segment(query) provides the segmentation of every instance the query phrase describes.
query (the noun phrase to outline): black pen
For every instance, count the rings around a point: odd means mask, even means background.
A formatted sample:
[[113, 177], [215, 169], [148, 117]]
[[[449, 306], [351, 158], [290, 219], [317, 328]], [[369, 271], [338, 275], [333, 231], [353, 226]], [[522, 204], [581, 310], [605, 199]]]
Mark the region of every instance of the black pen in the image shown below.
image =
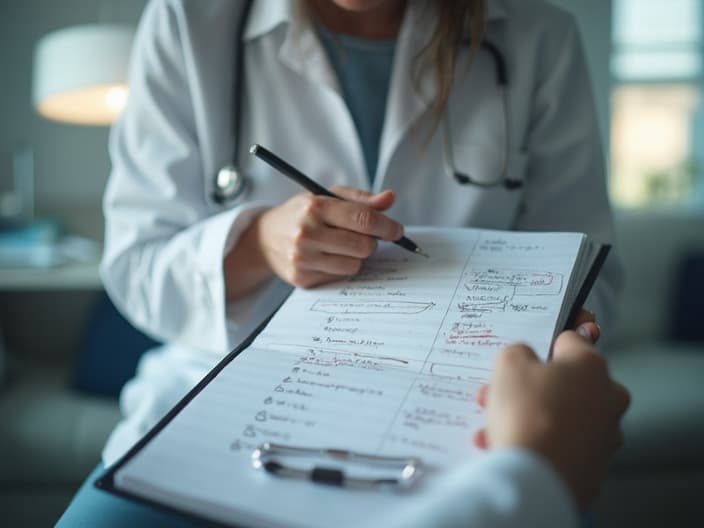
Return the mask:
[[[268, 150], [260, 145], [255, 144], [250, 147], [249, 152], [264, 161], [277, 170], [294, 181], [313, 194], [327, 196], [339, 199], [343, 199], [328, 190], [302, 173], [298, 170]], [[404, 236], [392, 242], [409, 251], [430, 258], [424, 251], [411, 240]]]

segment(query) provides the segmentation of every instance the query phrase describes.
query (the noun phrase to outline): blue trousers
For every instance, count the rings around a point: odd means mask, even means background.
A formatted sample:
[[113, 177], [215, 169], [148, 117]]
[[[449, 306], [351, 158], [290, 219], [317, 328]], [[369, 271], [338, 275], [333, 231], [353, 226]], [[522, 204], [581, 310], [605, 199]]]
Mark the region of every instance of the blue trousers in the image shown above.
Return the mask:
[[[199, 522], [168, 512], [119, 497], [100, 490], [94, 487], [93, 483], [104, 471], [103, 464], [99, 464], [83, 484], [58, 522], [55, 528], [93, 528], [98, 526], [102, 528], [153, 528], [158, 527], [181, 528], [193, 528], [209, 525], [204, 522]], [[592, 528], [591, 515], [582, 515], [582, 528]]]
[[103, 464], [99, 464], [85, 481], [56, 525], [57, 528], [122, 528], [126, 527], [135, 528], [151, 528], [158, 527], [181, 528], [192, 528], [208, 525], [205, 523], [199, 523], [173, 513], [167, 512], [119, 497], [98, 489], [94, 487], [93, 483], [104, 471]]

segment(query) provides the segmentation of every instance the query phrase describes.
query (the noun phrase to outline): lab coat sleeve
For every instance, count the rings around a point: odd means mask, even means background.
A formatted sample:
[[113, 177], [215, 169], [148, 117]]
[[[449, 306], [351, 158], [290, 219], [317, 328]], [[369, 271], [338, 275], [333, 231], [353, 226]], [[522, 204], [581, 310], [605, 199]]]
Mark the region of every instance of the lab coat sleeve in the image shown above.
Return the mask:
[[436, 528], [506, 528], [519, 526], [549, 528], [566, 528], [579, 526], [573, 500], [553, 469], [544, 461], [529, 451], [512, 449], [494, 451], [460, 466], [445, 477], [430, 492], [412, 500], [399, 511], [390, 511], [373, 525], [381, 527], [418, 528], [432, 526]]
[[[155, 0], [147, 4], [134, 43], [129, 78], [130, 93], [125, 111], [111, 132], [110, 141], [112, 172], [105, 195], [106, 239], [101, 271], [105, 287], [118, 308], [138, 327], [161, 340], [178, 342], [199, 349], [222, 354], [234, 346], [236, 332], [228, 332], [233, 322], [227, 320], [222, 259], [255, 215], [265, 204], [251, 203], [225, 211], [216, 211], [206, 195], [203, 173], [189, 78], [189, 66], [183, 48], [187, 45], [182, 12], [177, 1]], [[245, 317], [252, 312], [245, 305], [240, 312]]]
[[[596, 241], [612, 244], [613, 226], [606, 185], [605, 163], [588, 72], [577, 28], [572, 17], [564, 12], [555, 11], [541, 42], [536, 67], [536, 81], [524, 147], [528, 157], [524, 199], [516, 224], [517, 230], [555, 230], [584, 232]], [[585, 306], [594, 311], [605, 335], [613, 325], [615, 320], [617, 295], [622, 285], [622, 269], [614, 246]]]

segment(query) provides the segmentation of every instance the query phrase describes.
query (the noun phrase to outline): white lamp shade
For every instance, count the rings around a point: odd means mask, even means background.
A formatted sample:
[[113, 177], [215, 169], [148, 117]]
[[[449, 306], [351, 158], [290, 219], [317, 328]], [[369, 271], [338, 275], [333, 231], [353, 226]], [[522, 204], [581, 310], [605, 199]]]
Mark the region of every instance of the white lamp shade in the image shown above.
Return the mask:
[[33, 81], [33, 102], [39, 113], [49, 119], [76, 124], [105, 125], [115, 120], [123, 109], [127, 98], [127, 87], [126, 83], [129, 58], [134, 32], [132, 28], [124, 26], [96, 24], [67, 28], [49, 34], [40, 39], [35, 50]]

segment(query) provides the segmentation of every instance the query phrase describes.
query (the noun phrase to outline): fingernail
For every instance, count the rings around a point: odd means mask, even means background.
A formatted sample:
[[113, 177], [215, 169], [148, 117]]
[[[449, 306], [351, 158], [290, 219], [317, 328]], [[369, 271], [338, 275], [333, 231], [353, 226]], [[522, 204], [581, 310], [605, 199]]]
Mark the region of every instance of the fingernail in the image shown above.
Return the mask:
[[592, 341], [592, 337], [591, 333], [584, 325], [580, 325], [576, 330], [577, 333], [586, 339], [590, 341]]

